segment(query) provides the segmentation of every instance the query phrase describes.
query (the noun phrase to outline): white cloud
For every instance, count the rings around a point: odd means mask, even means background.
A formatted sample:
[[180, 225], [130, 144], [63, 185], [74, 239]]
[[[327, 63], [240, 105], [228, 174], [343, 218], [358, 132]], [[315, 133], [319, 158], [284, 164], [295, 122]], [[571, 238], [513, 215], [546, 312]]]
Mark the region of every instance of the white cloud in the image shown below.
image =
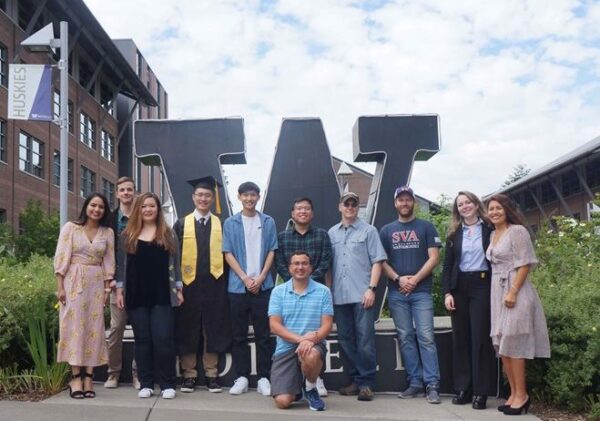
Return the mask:
[[170, 118], [201, 118], [240, 115], [245, 119], [248, 166], [226, 167], [232, 186], [250, 177], [264, 185], [267, 179], [282, 117], [316, 116], [322, 118], [332, 153], [345, 159], [352, 159], [352, 127], [358, 116], [374, 114], [438, 113], [441, 117], [442, 150], [428, 162], [416, 162], [411, 181], [420, 194], [433, 199], [466, 188], [484, 195], [496, 189], [519, 162], [535, 169], [600, 134], [596, 104], [584, 99], [599, 89], [598, 81], [581, 73], [600, 74], [599, 5], [567, 0], [543, 1], [507, 0], [493, 3], [468, 0], [440, 2], [432, 0], [393, 2], [371, 11], [353, 6], [354, 1], [278, 1], [266, 6], [258, 2], [180, 0], [174, 3], [154, 0], [85, 0], [94, 14], [112, 38], [133, 38], [169, 94]]

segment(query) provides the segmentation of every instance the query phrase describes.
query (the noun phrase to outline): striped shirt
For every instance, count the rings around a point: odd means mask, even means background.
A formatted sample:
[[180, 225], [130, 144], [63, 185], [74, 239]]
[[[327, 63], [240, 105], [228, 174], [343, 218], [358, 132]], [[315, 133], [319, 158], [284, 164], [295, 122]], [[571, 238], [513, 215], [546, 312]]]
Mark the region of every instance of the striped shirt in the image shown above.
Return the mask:
[[[327, 287], [310, 279], [307, 287], [303, 292], [299, 294], [294, 291], [292, 278], [289, 281], [274, 288], [271, 293], [268, 311], [268, 316], [277, 316], [281, 317], [283, 326], [289, 331], [299, 335], [303, 335], [309, 332], [316, 331], [321, 327], [321, 317], [325, 315], [333, 316], [333, 310], [332, 299], [330, 291]], [[295, 348], [298, 344], [287, 342], [278, 336], [274, 356], [283, 353]]]

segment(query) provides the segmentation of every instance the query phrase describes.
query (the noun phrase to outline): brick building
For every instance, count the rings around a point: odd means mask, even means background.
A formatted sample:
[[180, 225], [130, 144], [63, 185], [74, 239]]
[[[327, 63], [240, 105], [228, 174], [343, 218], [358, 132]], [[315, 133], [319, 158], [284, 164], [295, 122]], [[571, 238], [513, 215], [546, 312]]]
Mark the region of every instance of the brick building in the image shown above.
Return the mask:
[[[117, 98], [125, 97], [146, 107], [144, 117], [153, 115], [150, 107], [158, 108], [159, 102], [151, 92], [157, 93], [151, 77], [144, 82], [81, 0], [0, 0], [0, 220], [17, 227], [19, 214], [30, 199], [39, 200], [48, 211], [58, 209], [59, 191], [59, 126], [54, 123], [7, 119], [8, 63], [56, 64], [60, 54], [52, 55], [28, 52], [20, 46], [20, 42], [52, 21], [57, 32], [59, 21], [66, 20], [69, 24], [69, 218], [75, 218], [86, 195], [93, 191], [103, 192], [114, 201], [114, 187], [121, 169], [119, 141], [125, 131], [127, 120], [117, 121]], [[59, 114], [59, 94], [58, 71], [53, 78], [55, 116]], [[161, 98], [166, 103], [166, 95]]]

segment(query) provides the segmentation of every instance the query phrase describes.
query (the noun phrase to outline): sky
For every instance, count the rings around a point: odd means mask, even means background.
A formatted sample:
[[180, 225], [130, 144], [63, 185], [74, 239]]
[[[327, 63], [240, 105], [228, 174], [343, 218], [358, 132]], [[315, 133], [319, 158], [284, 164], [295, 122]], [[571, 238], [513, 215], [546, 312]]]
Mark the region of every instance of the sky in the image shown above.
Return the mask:
[[[224, 166], [232, 194], [239, 183], [251, 179], [266, 186], [283, 117], [321, 117], [332, 155], [353, 162], [352, 127], [359, 116], [390, 114], [439, 114], [441, 130], [441, 149], [430, 160], [415, 162], [410, 183], [417, 194], [432, 200], [467, 189], [483, 196], [497, 190], [519, 163], [535, 170], [600, 134], [600, 2], [567, 0], [503, 0], [401, 1], [265, 0], [261, 1], [173, 0], [84, 0], [111, 38], [132, 38], [169, 95], [169, 118], [186, 119], [240, 116], [244, 118], [247, 165]], [[374, 164], [359, 165], [372, 172]]]

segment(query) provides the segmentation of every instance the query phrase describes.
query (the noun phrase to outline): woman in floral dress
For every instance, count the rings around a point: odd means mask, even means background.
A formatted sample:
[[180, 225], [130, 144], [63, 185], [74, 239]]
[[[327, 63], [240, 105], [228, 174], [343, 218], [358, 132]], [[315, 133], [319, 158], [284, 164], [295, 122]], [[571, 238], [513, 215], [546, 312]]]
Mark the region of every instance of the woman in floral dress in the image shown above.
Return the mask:
[[510, 395], [506, 403], [498, 408], [507, 415], [518, 415], [528, 410], [530, 402], [526, 387], [526, 374], [525, 367], [527, 359], [551, 357], [547, 326], [542, 306], [536, 290], [529, 278], [529, 273], [538, 262], [528, 230], [524, 227], [523, 219], [507, 196], [498, 193], [487, 200], [488, 216], [495, 227], [486, 255], [492, 266], [491, 297], [491, 333], [492, 343], [497, 353], [502, 359], [504, 369], [510, 385]]
[[94, 193], [85, 199], [78, 221], [66, 223], [61, 229], [54, 260], [54, 269], [57, 281], [57, 295], [60, 303], [59, 324], [58, 362], [66, 362], [71, 366], [72, 378], [69, 384], [70, 396], [77, 399], [96, 397], [93, 388], [93, 367], [107, 364], [107, 351], [104, 336], [104, 327], [103, 306], [110, 292], [109, 283], [114, 277], [115, 268], [114, 245], [114, 235], [110, 225], [110, 212], [108, 200], [102, 194]]

